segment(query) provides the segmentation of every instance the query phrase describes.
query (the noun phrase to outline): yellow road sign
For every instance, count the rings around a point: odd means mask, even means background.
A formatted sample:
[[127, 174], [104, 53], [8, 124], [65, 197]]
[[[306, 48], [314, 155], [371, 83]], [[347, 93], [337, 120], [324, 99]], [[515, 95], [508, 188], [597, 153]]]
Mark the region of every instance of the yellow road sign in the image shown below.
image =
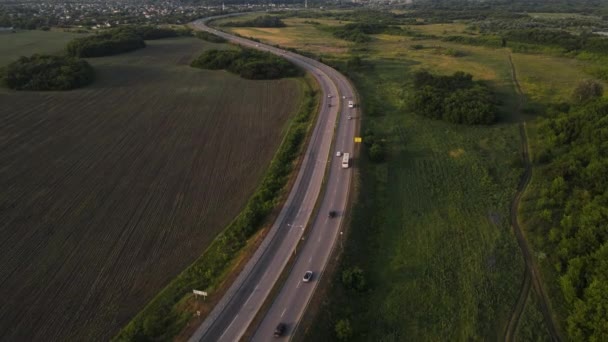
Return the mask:
[[355, 143], [360, 143], [362, 142], [362, 138], [360, 137], [355, 137], [354, 140]]

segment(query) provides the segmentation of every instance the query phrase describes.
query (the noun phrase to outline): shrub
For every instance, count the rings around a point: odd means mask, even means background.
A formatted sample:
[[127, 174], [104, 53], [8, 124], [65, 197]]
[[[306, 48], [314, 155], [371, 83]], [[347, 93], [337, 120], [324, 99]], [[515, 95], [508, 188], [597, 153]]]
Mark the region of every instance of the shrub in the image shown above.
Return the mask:
[[195, 34], [196, 37], [213, 43], [223, 43], [227, 42], [227, 40], [214, 34], [204, 31], [197, 31]]

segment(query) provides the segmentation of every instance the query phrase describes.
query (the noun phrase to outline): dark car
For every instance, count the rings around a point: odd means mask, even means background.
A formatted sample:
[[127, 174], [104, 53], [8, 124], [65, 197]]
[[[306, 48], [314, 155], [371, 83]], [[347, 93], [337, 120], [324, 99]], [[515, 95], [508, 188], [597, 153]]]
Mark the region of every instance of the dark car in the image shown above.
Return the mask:
[[313, 272], [311, 271], [307, 271], [304, 276], [303, 278], [303, 282], [310, 282], [310, 280], [311, 280], [313, 276]]
[[283, 323], [279, 323], [275, 329], [274, 333], [274, 337], [279, 337], [283, 335], [286, 328], [286, 325]]
[[336, 217], [337, 213], [336, 211], [330, 211], [329, 213], [329, 217], [332, 218]]

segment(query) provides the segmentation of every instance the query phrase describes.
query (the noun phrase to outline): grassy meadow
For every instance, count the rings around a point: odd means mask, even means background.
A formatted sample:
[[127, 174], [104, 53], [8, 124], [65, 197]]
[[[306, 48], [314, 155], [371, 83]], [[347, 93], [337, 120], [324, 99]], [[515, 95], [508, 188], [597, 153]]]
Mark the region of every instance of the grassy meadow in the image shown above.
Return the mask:
[[67, 43], [72, 39], [84, 36], [81, 34], [69, 33], [65, 32], [55, 31], [25, 30], [23, 31], [19, 30], [15, 33], [6, 32], [0, 33], [0, 67], [9, 63], [21, 56], [29, 56], [36, 53], [47, 53], [51, 54], [63, 52]]
[[[249, 81], [223, 71], [209, 71], [190, 68], [189, 62], [206, 49], [227, 47], [192, 38], [149, 41], [145, 49], [117, 56], [89, 59], [96, 71], [96, 81], [88, 87], [66, 92], [17, 92], [5, 90], [0, 94], [0, 215], [4, 218], [0, 224], [0, 282], [5, 293], [0, 314], [0, 336], [8, 340], [108, 340], [152, 298], [204, 251], [215, 237], [243, 208], [259, 183], [284, 136], [290, 120], [299, 108], [306, 87], [303, 80]], [[11, 46], [5, 40], [15, 36], [0, 36], [1, 50], [14, 56], [59, 50], [60, 39], [42, 49], [32, 50], [30, 44]], [[33, 36], [57, 33], [35, 32]]]
[[[431, 39], [383, 34], [375, 35], [370, 43], [357, 44], [336, 38], [323, 26], [342, 25], [338, 20], [324, 19], [320, 26], [305, 22], [316, 19], [286, 18], [287, 28], [225, 28], [230, 31], [270, 43], [314, 53], [331, 63], [340, 64], [353, 54], [364, 58], [364, 68], [348, 71], [360, 93], [363, 108], [362, 131], [371, 130], [385, 138], [389, 147], [388, 161], [379, 165], [368, 162], [365, 149], [358, 165], [360, 174], [359, 193], [354, 209], [342, 269], [357, 266], [363, 268], [368, 286], [364, 293], [354, 293], [340, 284], [340, 268], [329, 285], [329, 295], [314, 322], [310, 322], [301, 340], [328, 340], [336, 338], [334, 327], [339, 320], [348, 319], [352, 328], [351, 341], [376, 341], [497, 340], [504, 339], [504, 330], [521, 287], [524, 264], [510, 226], [509, 209], [522, 171], [517, 123], [525, 120], [532, 123], [537, 113], [535, 105], [567, 100], [579, 80], [592, 77], [587, 71], [591, 62], [561, 57], [516, 53], [509, 50], [458, 44]], [[495, 90], [499, 103], [499, 123], [488, 127], [457, 126], [413, 116], [406, 108], [407, 86], [413, 71], [422, 69], [443, 74], [464, 71], [485, 82]], [[544, 340], [547, 336], [535, 295], [532, 291], [515, 336], [521, 340]], [[410, 30], [437, 36], [471, 34], [463, 23], [408, 26]], [[511, 59], [528, 104], [520, 112], [512, 77]]]

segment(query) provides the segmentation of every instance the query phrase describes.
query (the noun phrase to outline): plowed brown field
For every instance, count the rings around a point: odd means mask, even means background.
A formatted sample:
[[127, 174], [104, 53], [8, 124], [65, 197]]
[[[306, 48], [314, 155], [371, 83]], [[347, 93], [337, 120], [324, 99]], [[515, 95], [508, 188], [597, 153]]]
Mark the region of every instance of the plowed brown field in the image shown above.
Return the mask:
[[259, 181], [280, 142], [289, 119], [296, 110], [301, 98], [300, 80], [248, 81], [222, 71], [206, 71], [190, 68], [187, 64], [204, 49], [217, 46], [195, 39], [183, 38], [148, 42], [148, 48], [124, 55], [90, 60], [97, 72], [97, 80], [90, 87], [68, 92], [0, 92], [0, 341], [108, 340], [169, 281], [199, 256], [215, 236], [241, 209]]

